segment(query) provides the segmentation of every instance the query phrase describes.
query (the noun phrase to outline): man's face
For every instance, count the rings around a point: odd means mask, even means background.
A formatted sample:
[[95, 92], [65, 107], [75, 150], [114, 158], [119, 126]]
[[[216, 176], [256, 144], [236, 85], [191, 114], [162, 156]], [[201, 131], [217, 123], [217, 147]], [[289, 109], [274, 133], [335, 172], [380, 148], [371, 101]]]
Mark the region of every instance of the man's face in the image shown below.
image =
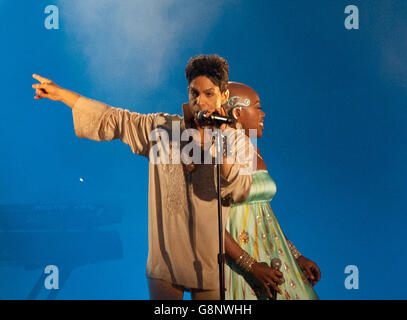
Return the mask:
[[208, 77], [204, 76], [198, 76], [190, 82], [188, 89], [189, 97], [189, 102], [190, 110], [194, 116], [201, 110], [213, 111], [220, 108], [222, 104], [226, 102], [225, 98], [222, 96], [226, 95], [221, 93], [219, 86], [215, 85]]

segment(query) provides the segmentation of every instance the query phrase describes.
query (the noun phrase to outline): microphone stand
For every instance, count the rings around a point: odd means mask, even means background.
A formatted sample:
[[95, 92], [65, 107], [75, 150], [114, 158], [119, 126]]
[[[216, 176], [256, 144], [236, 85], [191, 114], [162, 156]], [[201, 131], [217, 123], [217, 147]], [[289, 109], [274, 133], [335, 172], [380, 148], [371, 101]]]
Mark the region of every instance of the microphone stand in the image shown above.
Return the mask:
[[218, 207], [218, 222], [219, 244], [219, 253], [218, 255], [219, 273], [220, 300], [225, 300], [225, 286], [224, 263], [223, 235], [222, 207], [221, 200], [221, 178], [220, 163], [223, 158], [222, 139], [221, 131], [219, 127], [221, 123], [215, 120], [216, 127], [215, 134], [215, 146], [216, 152], [215, 159], [218, 160], [217, 167], [217, 185]]

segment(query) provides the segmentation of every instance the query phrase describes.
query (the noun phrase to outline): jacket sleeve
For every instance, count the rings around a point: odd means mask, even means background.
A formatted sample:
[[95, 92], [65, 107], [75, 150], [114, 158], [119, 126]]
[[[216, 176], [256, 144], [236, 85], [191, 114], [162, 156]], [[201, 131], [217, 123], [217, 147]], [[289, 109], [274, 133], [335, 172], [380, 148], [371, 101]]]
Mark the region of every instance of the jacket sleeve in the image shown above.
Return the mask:
[[227, 204], [238, 203], [244, 202], [248, 197], [250, 192], [250, 188], [252, 183], [252, 175], [240, 175], [238, 166], [233, 166], [231, 170], [227, 179], [221, 177], [221, 197], [225, 200]]
[[233, 157], [233, 164], [227, 177], [221, 177], [221, 192], [222, 196], [226, 201], [226, 203], [240, 203], [245, 201], [249, 196], [251, 185], [253, 180], [252, 175], [253, 171], [256, 166], [255, 162], [257, 159], [254, 155], [254, 147], [249, 138], [243, 133], [237, 133], [235, 129], [234, 132], [230, 131], [228, 141], [232, 133], [234, 136], [232, 142], [236, 148], [232, 148], [232, 156], [228, 157], [228, 162]]
[[85, 138], [97, 141], [107, 141], [115, 139], [119, 139], [131, 147], [132, 153], [148, 156], [150, 145], [149, 137], [154, 125], [156, 115], [152, 114], [142, 114], [119, 108], [112, 107], [104, 103], [81, 96], [75, 104], [72, 110], [74, 127], [76, 135], [81, 138]]

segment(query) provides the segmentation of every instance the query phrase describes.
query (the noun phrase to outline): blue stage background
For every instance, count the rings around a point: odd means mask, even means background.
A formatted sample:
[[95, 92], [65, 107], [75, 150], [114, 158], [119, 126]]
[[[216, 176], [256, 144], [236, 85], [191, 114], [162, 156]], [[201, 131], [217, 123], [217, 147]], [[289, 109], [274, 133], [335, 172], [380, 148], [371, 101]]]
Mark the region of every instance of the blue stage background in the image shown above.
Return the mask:
[[[217, 53], [230, 61], [230, 80], [247, 83], [258, 91], [266, 115], [264, 137], [258, 142], [278, 191], [271, 204], [286, 235], [305, 256], [317, 262], [323, 276], [315, 288], [321, 299], [405, 299], [407, 282], [405, 277], [406, 253], [405, 234], [407, 198], [407, 109], [407, 1], [242, 1], [106, 1], [4, 1], [0, 3], [2, 51], [0, 50], [2, 95], [0, 125], [1, 160], [0, 181], [0, 299], [148, 299], [145, 269], [148, 250], [147, 214], [148, 163], [146, 159], [132, 154], [130, 148], [119, 141], [97, 143], [76, 137], [73, 128], [71, 109], [59, 102], [33, 100], [32, 74], [36, 73], [54, 80], [57, 84], [91, 98], [142, 113], [156, 112], [181, 113], [181, 104], [188, 100], [184, 70], [189, 57], [202, 53]], [[57, 291], [44, 289], [44, 270], [47, 265], [55, 265], [59, 268], [60, 287]], [[346, 5], [356, 5], [359, 10], [359, 29], [347, 30], [344, 26]], [[59, 8], [59, 30], [45, 29], [45, 7], [53, 4]], [[345, 267], [356, 264], [359, 271], [359, 290], [345, 289]]]

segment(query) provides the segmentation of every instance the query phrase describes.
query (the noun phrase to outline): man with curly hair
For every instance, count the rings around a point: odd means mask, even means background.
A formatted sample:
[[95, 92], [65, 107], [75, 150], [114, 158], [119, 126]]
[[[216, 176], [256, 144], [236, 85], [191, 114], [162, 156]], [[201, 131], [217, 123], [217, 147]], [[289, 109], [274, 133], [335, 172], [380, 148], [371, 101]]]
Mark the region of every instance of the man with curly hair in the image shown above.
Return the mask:
[[[147, 263], [147, 275], [151, 299], [182, 299], [185, 290], [190, 290], [193, 299], [219, 299], [219, 274], [217, 257], [219, 246], [217, 233], [218, 227], [216, 177], [216, 165], [212, 163], [208, 164], [197, 161], [185, 163], [174, 161], [177, 157], [176, 151], [189, 144], [196, 144], [200, 150], [205, 149], [205, 127], [196, 119], [197, 112], [204, 109], [208, 116], [215, 112], [226, 115], [222, 107], [228, 99], [228, 80], [229, 66], [225, 59], [217, 55], [199, 55], [190, 59], [185, 70], [188, 83], [189, 102], [183, 105], [183, 116], [162, 113], [150, 114], [142, 114], [111, 106], [85, 97], [61, 87], [50, 80], [34, 74], [33, 77], [40, 82], [32, 86], [36, 91], [35, 99], [47, 98], [57, 101], [61, 101], [72, 108], [75, 133], [79, 137], [99, 141], [118, 139], [129, 145], [133, 153], [150, 158], [149, 167], [149, 253]], [[252, 175], [239, 175], [240, 163], [221, 163], [222, 189], [222, 197], [233, 203], [244, 201], [249, 193], [252, 180]], [[166, 149], [172, 161], [152, 161], [151, 153], [162, 156]], [[184, 132], [192, 128], [196, 130], [189, 141], [183, 141]], [[223, 222], [226, 222], [228, 207], [224, 207]], [[175, 134], [177, 128], [181, 129], [179, 135]], [[158, 141], [162, 146], [157, 148]]]

